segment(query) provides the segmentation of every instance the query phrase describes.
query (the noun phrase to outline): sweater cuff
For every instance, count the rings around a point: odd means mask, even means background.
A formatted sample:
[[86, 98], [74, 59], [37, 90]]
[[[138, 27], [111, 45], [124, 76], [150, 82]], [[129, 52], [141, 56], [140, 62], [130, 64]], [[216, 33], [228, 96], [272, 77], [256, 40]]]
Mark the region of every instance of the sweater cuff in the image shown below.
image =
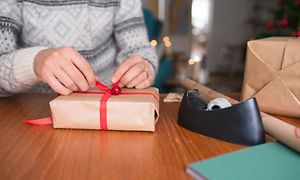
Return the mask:
[[32, 85], [39, 81], [38, 80], [34, 72], [33, 67], [33, 63], [35, 56], [42, 50], [47, 48], [45, 47], [32, 47], [28, 48], [17, 50], [13, 60], [14, 67], [13, 65], [14, 75], [17, 81], [25, 85], [31, 86]]

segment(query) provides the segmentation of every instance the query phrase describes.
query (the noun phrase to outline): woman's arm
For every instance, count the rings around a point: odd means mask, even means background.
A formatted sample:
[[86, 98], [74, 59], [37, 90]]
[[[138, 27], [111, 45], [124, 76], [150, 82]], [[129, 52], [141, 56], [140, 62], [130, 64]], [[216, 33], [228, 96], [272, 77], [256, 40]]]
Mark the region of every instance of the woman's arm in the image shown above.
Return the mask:
[[120, 5], [117, 10], [115, 15], [114, 26], [114, 34], [116, 41], [117, 45], [120, 50], [117, 56], [117, 62], [119, 66], [112, 77], [112, 81], [115, 82], [121, 80], [120, 84], [123, 86], [141, 88], [149, 87], [153, 83], [155, 71], [157, 70], [158, 66], [158, 59], [155, 52], [154, 48], [150, 45], [145, 24], [140, 0], [120, 0]]
[[40, 50], [45, 49], [42, 47], [35, 47], [23, 49], [19, 49], [19, 39], [22, 28], [22, 20], [21, 9], [20, 4], [13, 0], [4, 0], [0, 2], [0, 97], [8, 96], [13, 93], [21, 92], [30, 88], [38, 81], [33, 71], [32, 63], [35, 56]]
[[38, 47], [22, 48], [19, 46], [23, 20], [21, 10], [22, 3], [19, 3], [15, 0], [1, 0], [0, 3], [0, 97], [4, 97], [14, 93], [22, 92], [32, 88], [35, 83], [40, 82], [47, 83], [52, 89], [61, 94], [66, 95], [78, 90], [85, 91], [90, 87], [94, 86], [96, 78], [89, 64], [77, 51], [70, 47], [54, 48]]

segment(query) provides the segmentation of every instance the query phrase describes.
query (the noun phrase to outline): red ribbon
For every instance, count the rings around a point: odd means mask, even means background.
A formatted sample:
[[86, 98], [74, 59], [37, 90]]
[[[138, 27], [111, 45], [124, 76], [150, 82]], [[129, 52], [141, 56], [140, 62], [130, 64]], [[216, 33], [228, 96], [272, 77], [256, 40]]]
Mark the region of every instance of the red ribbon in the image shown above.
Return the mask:
[[[97, 86], [99, 90], [102, 90], [99, 92], [73, 92], [76, 94], [105, 94], [101, 97], [100, 102], [100, 111], [99, 109], [100, 117], [100, 129], [103, 130], [107, 130], [107, 102], [111, 95], [119, 95], [121, 94], [126, 95], [135, 95], [139, 94], [146, 95], [152, 95], [153, 97], [158, 103], [159, 105], [159, 100], [156, 96], [155, 94], [147, 92], [122, 92], [120, 87], [118, 86], [118, 82], [116, 83], [110, 88], [99, 82], [96, 82], [96, 88]], [[35, 120], [27, 120], [23, 121], [27, 124], [38, 125], [46, 125], [54, 123], [51, 117], [46, 117], [48, 118], [44, 118]]]

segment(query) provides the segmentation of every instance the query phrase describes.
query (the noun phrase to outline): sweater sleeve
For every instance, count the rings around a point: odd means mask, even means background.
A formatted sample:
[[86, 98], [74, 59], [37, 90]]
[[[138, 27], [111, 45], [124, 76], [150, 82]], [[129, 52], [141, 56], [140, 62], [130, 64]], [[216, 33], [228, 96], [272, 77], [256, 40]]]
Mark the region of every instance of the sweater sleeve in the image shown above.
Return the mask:
[[35, 56], [40, 50], [44, 49], [44, 47], [35, 47], [20, 49], [18, 45], [20, 41], [19, 37], [21, 36], [22, 24], [22, 16], [20, 4], [18, 4], [16, 0], [4, 0], [0, 2], [0, 97], [8, 96], [13, 93], [21, 92], [27, 90], [33, 86], [37, 81], [37, 79], [33, 70], [33, 60]]
[[139, 55], [150, 62], [155, 71], [157, 71], [158, 65], [158, 59], [156, 53], [154, 49], [150, 44], [147, 34], [147, 30], [146, 29], [140, 0], [120, 0], [120, 4], [116, 11], [114, 22], [114, 34], [118, 48], [120, 50], [117, 56], [117, 63], [120, 64], [126, 60], [129, 57], [133, 55]]

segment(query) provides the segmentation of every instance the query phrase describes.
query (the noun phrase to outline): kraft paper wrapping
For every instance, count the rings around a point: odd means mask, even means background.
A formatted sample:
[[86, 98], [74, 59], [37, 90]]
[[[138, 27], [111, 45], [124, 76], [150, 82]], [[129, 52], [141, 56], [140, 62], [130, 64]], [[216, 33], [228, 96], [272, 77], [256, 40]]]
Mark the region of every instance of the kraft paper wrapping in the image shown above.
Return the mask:
[[246, 62], [246, 67], [242, 93], [242, 101], [255, 96], [261, 110], [267, 113], [275, 114], [292, 117], [300, 118], [300, 44], [300, 38], [294, 38], [274, 37], [260, 40], [249, 41], [248, 46]]
[[[152, 95], [142, 94], [130, 95], [112, 95], [107, 102], [107, 120], [108, 130], [116, 130], [139, 131], [155, 131], [155, 125], [159, 116], [159, 104]], [[72, 94], [68, 96], [60, 96], [50, 102], [50, 107], [52, 115], [54, 128], [88, 129], [100, 129], [100, 100], [103, 95], [101, 94]], [[122, 89], [123, 92], [129, 91], [144, 92], [154, 93], [159, 99], [159, 94], [157, 88], [150, 88], [141, 90], [131, 89]]]

